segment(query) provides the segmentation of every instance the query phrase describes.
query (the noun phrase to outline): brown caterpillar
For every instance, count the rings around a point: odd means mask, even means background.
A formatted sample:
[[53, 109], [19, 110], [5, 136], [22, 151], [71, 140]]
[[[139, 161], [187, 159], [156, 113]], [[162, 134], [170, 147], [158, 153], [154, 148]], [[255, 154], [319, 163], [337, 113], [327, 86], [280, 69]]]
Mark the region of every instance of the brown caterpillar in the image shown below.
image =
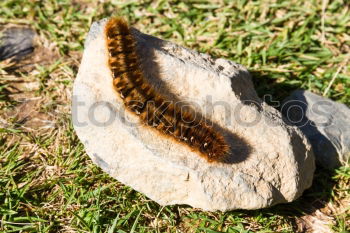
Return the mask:
[[161, 95], [157, 93], [144, 76], [140, 64], [139, 58], [136, 52], [136, 42], [126, 21], [120, 18], [112, 18], [107, 23], [105, 27], [105, 32], [107, 45], [109, 56], [108, 62], [113, 78], [113, 84], [116, 90], [120, 95], [127, 109], [139, 116], [141, 121], [149, 126], [158, 130], [162, 135], [172, 137], [177, 141], [185, 144], [196, 151], [210, 162], [217, 161], [223, 161], [228, 154], [229, 148], [222, 135], [213, 128], [205, 124], [205, 120], [199, 118], [189, 111], [184, 111], [178, 107]]

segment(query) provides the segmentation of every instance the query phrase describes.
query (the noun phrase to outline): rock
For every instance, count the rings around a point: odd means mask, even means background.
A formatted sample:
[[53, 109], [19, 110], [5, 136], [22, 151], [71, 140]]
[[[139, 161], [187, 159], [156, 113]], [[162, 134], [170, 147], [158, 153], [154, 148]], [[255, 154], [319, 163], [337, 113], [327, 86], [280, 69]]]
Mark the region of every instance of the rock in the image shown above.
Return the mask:
[[33, 42], [35, 34], [33, 30], [29, 28], [15, 27], [10, 27], [1, 32], [0, 45], [0, 61], [7, 59], [11, 59], [15, 61], [19, 61], [34, 51], [34, 46]]
[[309, 140], [312, 145], [317, 163], [326, 168], [332, 169], [343, 165], [347, 165], [350, 157], [350, 110], [346, 105], [339, 103], [304, 90], [295, 91], [283, 101], [282, 113], [294, 124], [299, 127]]
[[189, 102], [192, 107], [215, 123], [229, 137], [232, 153], [227, 163], [210, 163], [186, 147], [167, 138], [160, 137], [156, 131], [140, 124], [137, 117], [125, 111], [123, 103], [112, 87], [112, 78], [107, 63], [107, 53], [103, 32], [106, 19], [92, 25], [85, 43], [85, 49], [77, 77], [74, 84], [72, 114], [73, 125], [78, 136], [85, 146], [86, 152], [96, 164], [113, 177], [137, 190], [162, 205], [185, 204], [211, 211], [218, 210], [224, 211], [235, 209], [255, 209], [267, 207], [280, 203], [291, 202], [300, 196], [305, 189], [311, 186], [315, 166], [311, 146], [298, 128], [284, 123], [280, 113], [260, 100], [257, 96], [247, 70], [240, 65], [224, 59], [214, 59], [207, 55], [198, 53], [179, 46], [139, 32], [135, 29], [132, 31], [137, 40], [137, 49], [142, 61], [143, 70], [151, 84], [161, 93], [171, 99]]

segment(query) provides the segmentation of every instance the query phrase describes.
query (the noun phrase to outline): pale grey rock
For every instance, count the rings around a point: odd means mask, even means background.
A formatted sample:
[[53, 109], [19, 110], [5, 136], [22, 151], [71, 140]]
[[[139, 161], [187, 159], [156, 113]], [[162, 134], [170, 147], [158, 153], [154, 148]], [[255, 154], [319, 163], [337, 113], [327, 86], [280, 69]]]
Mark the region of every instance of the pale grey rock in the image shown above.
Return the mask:
[[194, 108], [213, 122], [218, 129], [225, 133], [232, 149], [230, 158], [224, 163], [210, 163], [188, 148], [160, 135], [154, 130], [140, 124], [137, 117], [125, 111], [122, 101], [113, 89], [111, 74], [107, 65], [107, 53], [103, 31], [105, 20], [93, 23], [86, 41], [83, 58], [74, 84], [72, 114], [74, 127], [78, 136], [85, 146], [86, 152], [96, 164], [113, 177], [137, 190], [162, 205], [185, 204], [206, 210], [258, 209], [295, 200], [311, 185], [314, 171], [314, 157], [309, 143], [297, 127], [285, 125], [280, 113], [260, 100], [257, 96], [247, 70], [240, 65], [224, 59], [214, 59], [207, 55], [198, 53], [179, 46], [133, 30], [137, 40], [138, 52], [142, 59], [143, 70], [151, 84], [162, 94], [173, 100], [180, 100], [191, 103]]
[[333, 101], [305, 90], [297, 90], [284, 100], [282, 112], [292, 123], [299, 127], [309, 140], [313, 148], [316, 160], [318, 164], [326, 168], [331, 169], [338, 167], [342, 165], [347, 165], [350, 157], [350, 110], [346, 105], [339, 103]]

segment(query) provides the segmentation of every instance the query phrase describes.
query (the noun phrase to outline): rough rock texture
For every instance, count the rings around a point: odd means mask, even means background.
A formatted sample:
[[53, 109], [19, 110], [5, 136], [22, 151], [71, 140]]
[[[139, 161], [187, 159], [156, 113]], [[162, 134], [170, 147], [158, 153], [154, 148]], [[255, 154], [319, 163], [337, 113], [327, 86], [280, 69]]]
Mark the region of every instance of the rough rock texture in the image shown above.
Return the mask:
[[341, 165], [346, 165], [350, 157], [350, 109], [345, 105], [320, 96], [304, 90], [297, 90], [284, 100], [282, 112], [286, 117], [303, 131], [311, 143], [315, 154], [316, 160], [319, 164], [326, 168], [332, 169]]
[[33, 42], [35, 33], [32, 29], [28, 28], [14, 27], [10, 27], [0, 32], [0, 61], [7, 59], [12, 59], [16, 61], [22, 59], [26, 56], [34, 51], [34, 46]]
[[227, 163], [210, 163], [186, 147], [160, 135], [154, 130], [140, 124], [137, 117], [125, 111], [122, 101], [112, 88], [112, 77], [107, 64], [107, 53], [103, 32], [103, 27], [107, 21], [103, 20], [93, 24], [86, 40], [84, 54], [74, 86], [73, 108], [72, 112], [74, 127], [88, 154], [94, 162], [113, 177], [137, 190], [162, 205], [179, 204], [186, 204], [206, 210], [254, 209], [267, 207], [275, 204], [293, 201], [301, 195], [303, 191], [311, 185], [315, 166], [311, 147], [303, 134], [294, 126], [289, 126], [284, 123], [280, 113], [263, 102], [256, 95], [248, 72], [242, 66], [223, 59], [214, 59], [204, 54], [199, 54], [179, 46], [141, 33], [133, 28], [133, 32], [137, 38], [138, 52], [142, 59], [143, 69], [148, 79], [157, 90], [173, 100], [180, 100], [188, 102], [199, 112], [212, 120], [215, 124], [228, 138], [232, 147], [231, 156]]

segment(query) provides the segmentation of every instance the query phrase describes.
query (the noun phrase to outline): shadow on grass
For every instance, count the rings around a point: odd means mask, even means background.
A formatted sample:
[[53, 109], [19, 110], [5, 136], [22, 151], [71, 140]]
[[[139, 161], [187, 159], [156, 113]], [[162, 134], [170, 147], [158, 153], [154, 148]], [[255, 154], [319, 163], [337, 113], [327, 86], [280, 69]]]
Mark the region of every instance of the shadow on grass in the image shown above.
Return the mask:
[[[251, 74], [252, 80], [254, 84], [255, 89], [258, 94], [259, 97], [264, 99], [267, 103], [273, 106], [275, 106], [273, 102], [271, 102], [272, 100], [264, 98], [264, 96], [269, 95], [273, 97], [273, 101], [277, 101], [281, 102], [288, 96], [295, 90], [300, 89], [300, 85], [296, 83], [293, 84], [284, 82], [278, 82], [278, 80], [270, 77], [273, 76], [265, 72], [255, 71], [249, 71]], [[297, 80], [297, 77], [293, 77], [289, 78], [292, 79]]]

